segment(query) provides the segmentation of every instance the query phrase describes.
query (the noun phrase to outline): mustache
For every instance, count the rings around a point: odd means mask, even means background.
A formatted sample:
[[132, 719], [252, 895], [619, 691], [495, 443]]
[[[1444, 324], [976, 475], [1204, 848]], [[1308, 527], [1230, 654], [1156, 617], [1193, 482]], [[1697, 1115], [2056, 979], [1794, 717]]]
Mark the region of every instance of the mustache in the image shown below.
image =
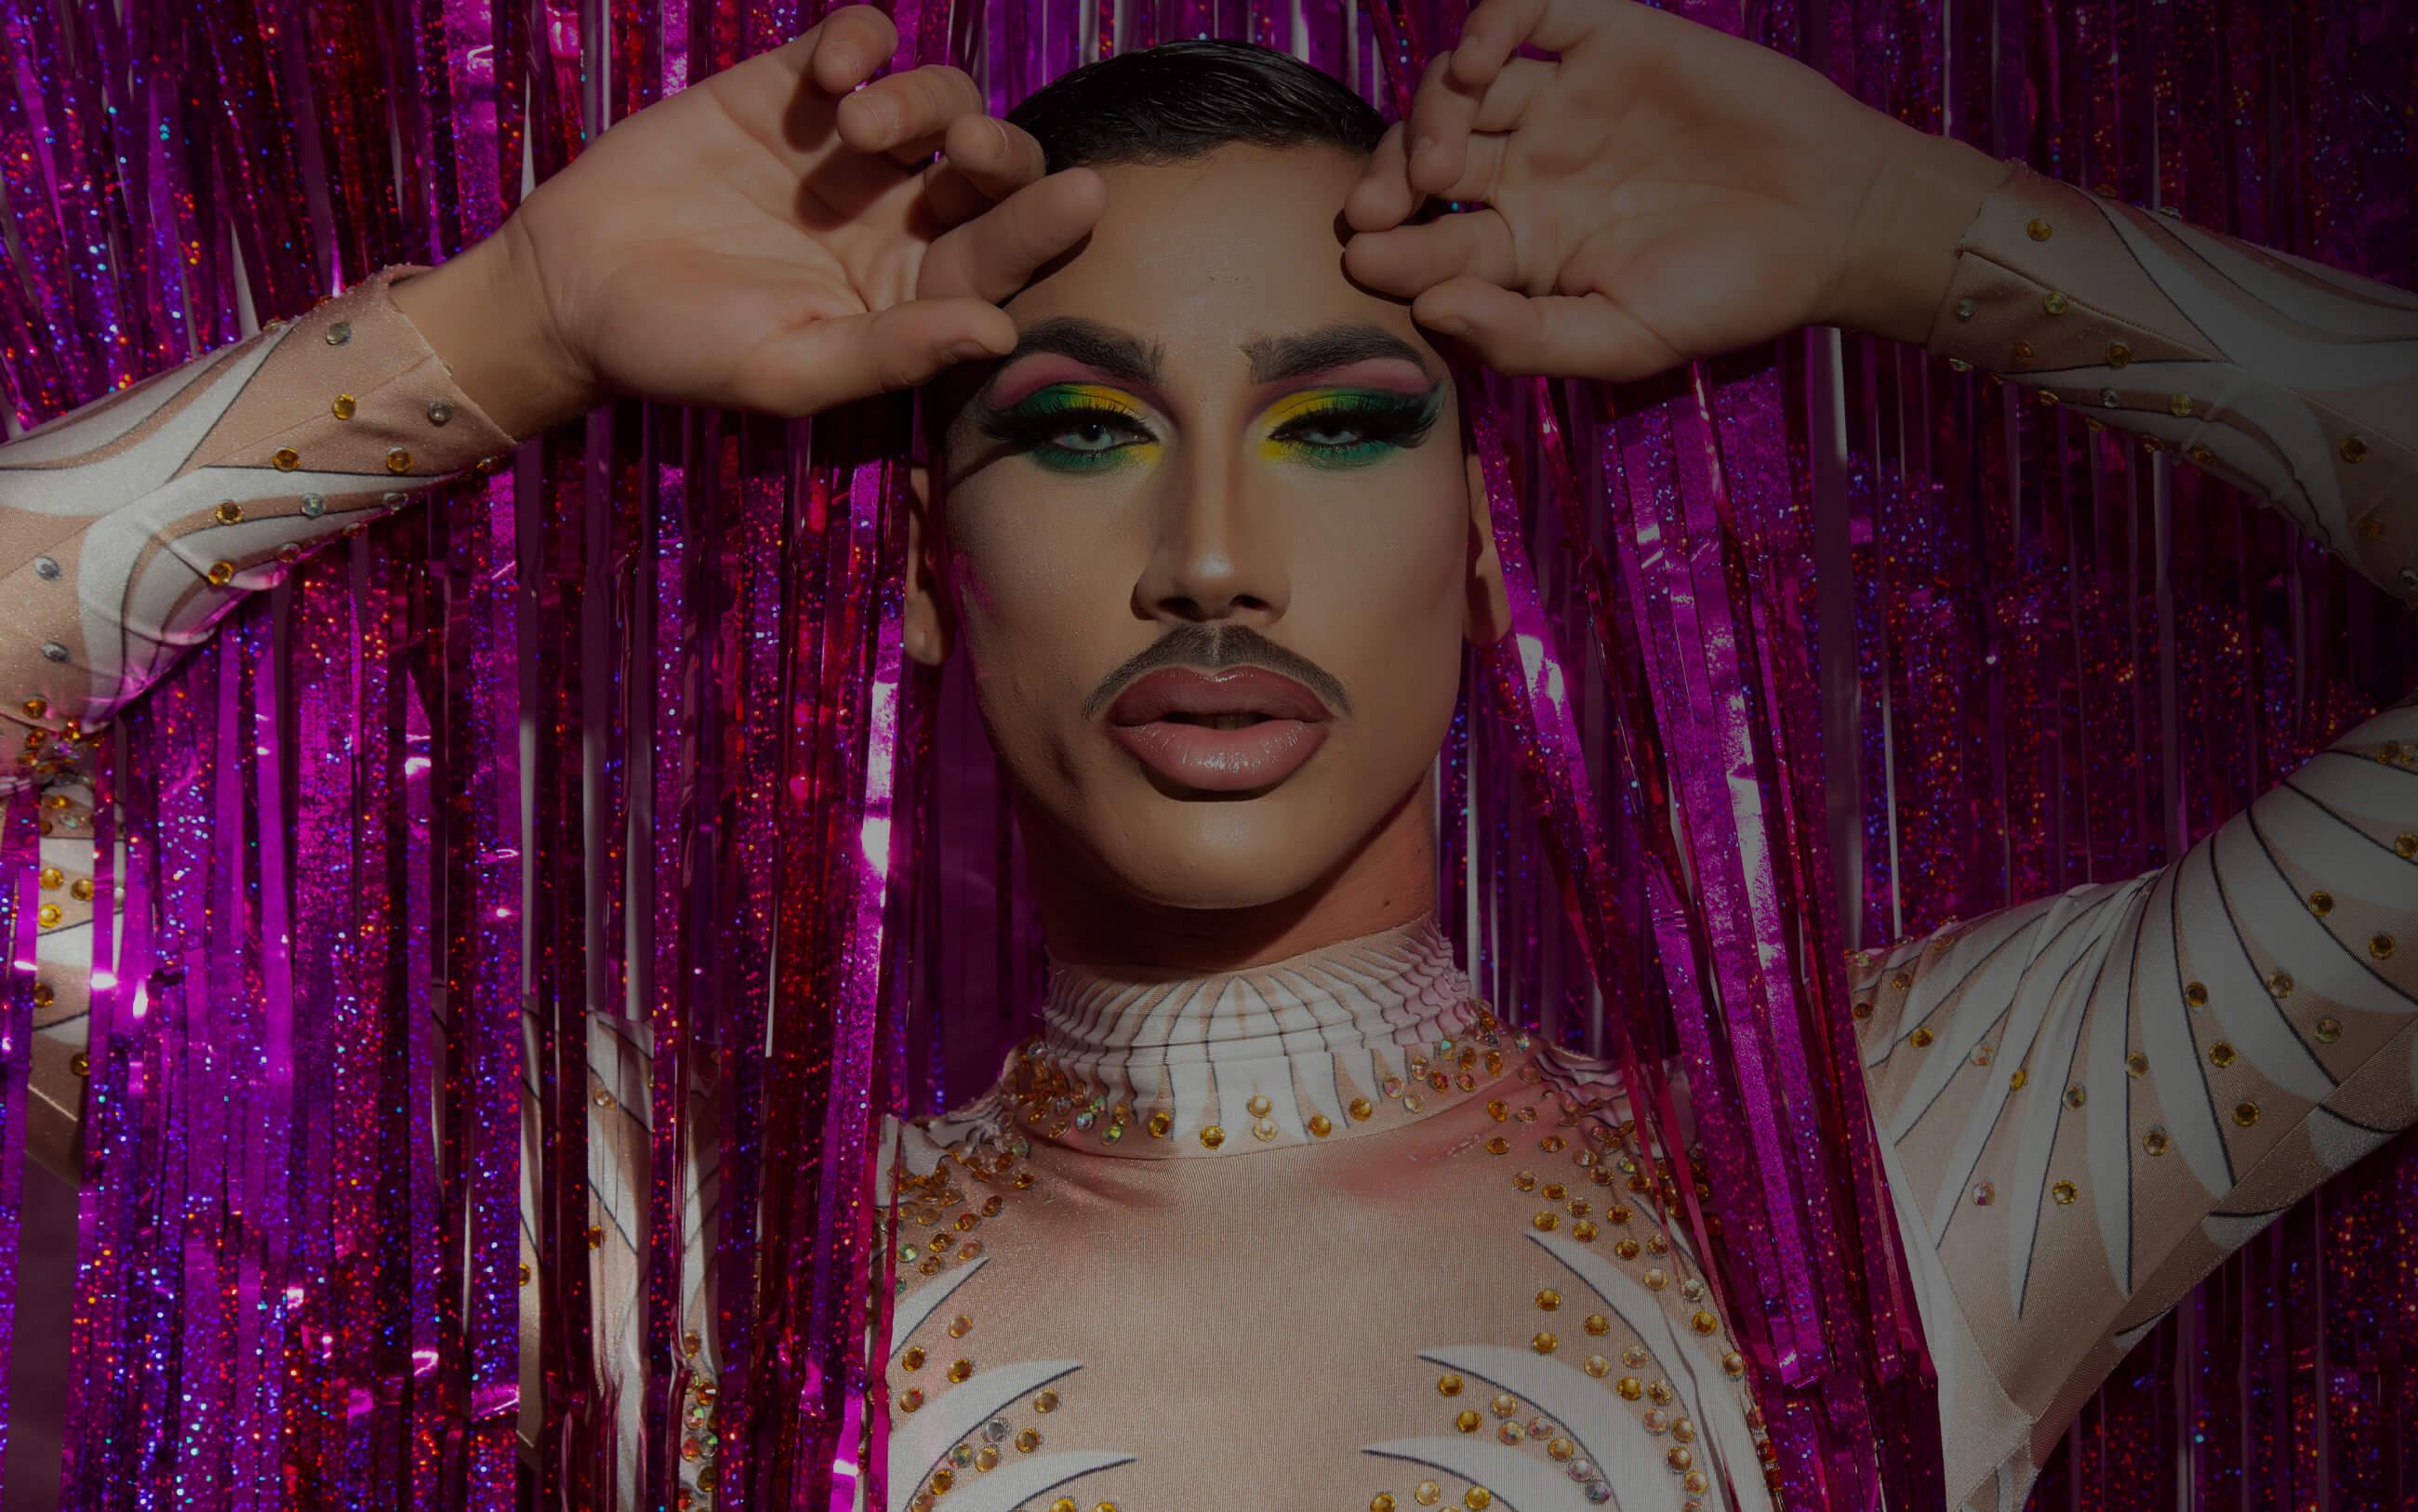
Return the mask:
[[1251, 664], [1291, 679], [1308, 688], [1339, 714], [1350, 714], [1353, 704], [1339, 680], [1307, 657], [1275, 643], [1249, 626], [1235, 624], [1218, 626], [1186, 623], [1161, 636], [1105, 676], [1082, 707], [1083, 719], [1097, 718], [1126, 685], [1152, 671], [1180, 665], [1213, 671]]

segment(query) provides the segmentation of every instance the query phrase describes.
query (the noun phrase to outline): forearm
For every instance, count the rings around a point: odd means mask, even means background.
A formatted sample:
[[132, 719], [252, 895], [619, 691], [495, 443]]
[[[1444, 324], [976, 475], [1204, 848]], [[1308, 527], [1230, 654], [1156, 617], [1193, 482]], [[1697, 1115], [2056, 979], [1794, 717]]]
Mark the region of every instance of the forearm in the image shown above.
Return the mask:
[[2035, 391], [2036, 404], [2074, 408], [2088, 422], [2137, 434], [2145, 445], [2252, 492], [2390, 594], [2418, 604], [2418, 296], [2252, 246], [2021, 169], [1986, 199], [1962, 236], [1953, 270], [1944, 289], [1907, 288], [1902, 316], [1931, 298], [1930, 351], [1953, 362], [1999, 374]]

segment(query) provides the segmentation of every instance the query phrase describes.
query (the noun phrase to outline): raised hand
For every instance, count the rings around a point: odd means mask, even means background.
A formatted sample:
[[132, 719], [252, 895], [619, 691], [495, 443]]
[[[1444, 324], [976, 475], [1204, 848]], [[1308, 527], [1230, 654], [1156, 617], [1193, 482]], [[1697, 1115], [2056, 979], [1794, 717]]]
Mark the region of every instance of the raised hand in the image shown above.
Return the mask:
[[997, 303], [1091, 230], [1105, 202], [1100, 178], [1083, 168], [1044, 176], [1041, 148], [1029, 135], [983, 114], [980, 91], [961, 69], [928, 66], [857, 87], [894, 53], [897, 33], [881, 10], [850, 5], [791, 42], [718, 74], [611, 128], [563, 172], [539, 185], [497, 233], [431, 272], [395, 284], [395, 300], [453, 367], [461, 386], [515, 436], [574, 416], [610, 392], [796, 416], [929, 379], [955, 361], [1010, 350], [1015, 328]]
[[[1952, 271], [1956, 240], [2008, 166], [1959, 143], [1921, 133], [1856, 101], [1813, 69], [1763, 47], [1630, 0], [1484, 0], [1467, 15], [1457, 47], [1433, 60], [1405, 121], [1389, 130], [1347, 203], [1346, 270], [1373, 288], [1411, 299], [1416, 319], [1467, 343], [1499, 370], [1629, 380], [1766, 340], [1805, 325], [1837, 324], [1903, 340], [1922, 340]], [[1407, 224], [1428, 199], [1473, 203], [1473, 209]], [[1523, 44], [1558, 54], [1551, 61], [1513, 55]]]

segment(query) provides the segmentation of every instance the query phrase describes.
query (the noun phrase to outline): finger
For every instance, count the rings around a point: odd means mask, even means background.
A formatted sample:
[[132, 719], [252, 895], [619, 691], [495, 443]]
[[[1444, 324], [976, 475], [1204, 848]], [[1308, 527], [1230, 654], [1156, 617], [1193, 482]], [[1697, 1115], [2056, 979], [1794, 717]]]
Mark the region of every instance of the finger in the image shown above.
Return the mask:
[[1447, 192], [1467, 175], [1467, 155], [1472, 133], [1507, 133], [1522, 126], [1558, 73], [1558, 64], [1516, 57], [1481, 89], [1468, 89], [1446, 79], [1414, 101], [1414, 149], [1407, 176], [1416, 192], [1451, 198], [1477, 197]]
[[1414, 97], [1408, 119], [1408, 180], [1414, 191], [1423, 194], [1435, 192], [1431, 186], [1448, 182], [1459, 174], [1462, 149], [1469, 135], [1485, 86], [1458, 85], [1449, 75], [1449, 53], [1433, 58]]
[[1344, 268], [1353, 278], [1377, 291], [1410, 299], [1454, 278], [1473, 277], [1511, 289], [1520, 284], [1516, 245], [1507, 221], [1489, 209], [1447, 216], [1424, 223], [1355, 236], [1345, 245]]
[[1017, 338], [1013, 321], [993, 303], [979, 298], [913, 299], [867, 313], [815, 320], [752, 351], [733, 379], [734, 402], [743, 407], [795, 417], [929, 381], [956, 363], [999, 357], [1013, 349]]
[[1074, 168], [1050, 176], [1016, 192], [1003, 202], [937, 238], [922, 261], [917, 283], [917, 298], [973, 297], [997, 302], [1008, 298], [1031, 280], [1036, 270], [1080, 241], [1097, 222], [1106, 204], [1105, 182], [1090, 168]]
[[1500, 174], [1510, 138], [1505, 133], [1479, 132], [1464, 137], [1461, 145], [1457, 169], [1447, 176], [1431, 176], [1426, 185], [1414, 181], [1414, 187], [1422, 196], [1449, 201], [1491, 201], [1500, 182]]
[[1627, 13], [1636, 8], [1629, 0], [1482, 0], [1465, 18], [1458, 39], [1448, 54], [1452, 78], [1463, 86], [1477, 87], [1491, 82], [1521, 46], [1529, 45], [1558, 53], [1570, 50], [1591, 36], [1628, 19]]
[[1417, 209], [1421, 195], [1410, 187], [1407, 175], [1404, 126], [1399, 121], [1387, 126], [1361, 176], [1348, 192], [1344, 209], [1347, 223], [1359, 232], [1384, 231], [1400, 224]]
[[942, 160], [928, 170], [927, 190], [934, 209], [947, 224], [970, 219], [1046, 176], [1044, 148], [1030, 133], [989, 115], [959, 115], [943, 134]]
[[834, 11], [799, 41], [808, 44], [807, 76], [824, 92], [837, 96], [852, 90], [895, 54], [898, 39], [895, 24], [886, 13], [870, 5], [849, 5]]
[[1684, 359], [1605, 296], [1527, 298], [1478, 279], [1462, 277], [1431, 289], [1415, 300], [1412, 313], [1422, 325], [1466, 343], [1490, 365], [1506, 374], [1599, 378], [1608, 381], [1630, 381], [1651, 376], [1679, 364]]
[[963, 69], [942, 65], [929, 65], [902, 73], [889, 75], [849, 95], [838, 106], [837, 124], [842, 142], [855, 151], [871, 153], [921, 146], [920, 157], [928, 157], [938, 145], [921, 145], [924, 139], [939, 137], [957, 115], [982, 113], [983, 98], [980, 89]]

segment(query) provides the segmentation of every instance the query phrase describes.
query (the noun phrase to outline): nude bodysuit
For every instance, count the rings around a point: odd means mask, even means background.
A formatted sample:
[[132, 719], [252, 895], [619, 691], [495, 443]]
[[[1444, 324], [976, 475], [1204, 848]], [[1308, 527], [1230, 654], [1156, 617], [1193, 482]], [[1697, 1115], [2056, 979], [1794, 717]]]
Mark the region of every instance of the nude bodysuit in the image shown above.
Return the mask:
[[[893, 1131], [901, 1285], [889, 1376], [893, 1504], [1165, 1512], [1217, 1496], [1306, 1495], [1342, 1507], [1765, 1507], [1761, 1450], [1722, 1319], [1692, 1285], [1698, 1269], [1634, 1199], [1612, 1079], [1488, 1022], [1424, 924], [1232, 978], [1156, 984], [1059, 973], [1039, 1046], [971, 1108]], [[1847, 1000], [1940, 1389], [1951, 1495], [1960, 1506], [2013, 1509], [2073, 1414], [2126, 1350], [2212, 1265], [2334, 1172], [2418, 1119], [2418, 707], [2371, 719], [2158, 873], [2018, 906], [1861, 959]], [[44, 733], [19, 774], [46, 792], [32, 1148], [58, 1169], [75, 1169], [93, 863], [82, 733], [99, 726], [233, 604], [326, 538], [515, 444], [482, 414], [389, 298], [391, 267], [303, 316], [84, 407], [0, 450], [0, 715]], [[2250, 489], [2389, 593], [2418, 603], [2418, 298], [2017, 170], [1968, 229], [1929, 350], [2009, 379], [2011, 392]], [[600, 1376], [635, 1381], [649, 1070], [644, 1028], [592, 1019], [590, 1146]], [[705, 1414], [715, 1354], [701, 1246], [715, 1187], [711, 1147], [693, 1155], [683, 1413]], [[715, 1467], [698, 1434], [682, 1485], [709, 1506]], [[621, 1391], [623, 1445], [640, 1436], [635, 1389]]]

